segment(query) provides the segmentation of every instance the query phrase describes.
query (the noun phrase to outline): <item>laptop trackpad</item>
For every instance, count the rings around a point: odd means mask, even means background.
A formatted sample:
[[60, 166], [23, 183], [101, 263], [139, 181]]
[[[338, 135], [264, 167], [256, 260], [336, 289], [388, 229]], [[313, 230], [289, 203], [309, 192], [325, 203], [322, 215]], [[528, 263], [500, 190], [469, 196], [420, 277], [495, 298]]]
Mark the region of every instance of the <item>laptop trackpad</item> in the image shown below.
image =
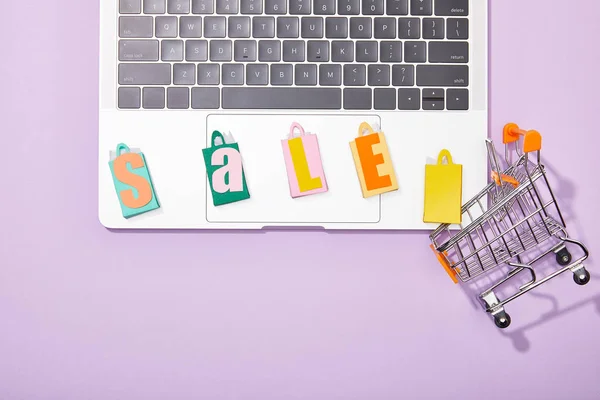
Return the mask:
[[[214, 207], [211, 192], [207, 186], [206, 216], [208, 222], [221, 223], [263, 223], [267, 225], [289, 225], [294, 223], [316, 225], [320, 223], [377, 223], [380, 219], [380, 196], [363, 198], [349, 143], [357, 137], [359, 125], [366, 120], [375, 129], [381, 125], [378, 115], [251, 115], [214, 114], [207, 117], [206, 144], [210, 146], [212, 132], [218, 130], [238, 144], [243, 162], [245, 175], [250, 195], [250, 199]], [[328, 188], [327, 192], [292, 198], [281, 140], [287, 140], [292, 122], [298, 122], [308, 134], [316, 134], [324, 172]]]

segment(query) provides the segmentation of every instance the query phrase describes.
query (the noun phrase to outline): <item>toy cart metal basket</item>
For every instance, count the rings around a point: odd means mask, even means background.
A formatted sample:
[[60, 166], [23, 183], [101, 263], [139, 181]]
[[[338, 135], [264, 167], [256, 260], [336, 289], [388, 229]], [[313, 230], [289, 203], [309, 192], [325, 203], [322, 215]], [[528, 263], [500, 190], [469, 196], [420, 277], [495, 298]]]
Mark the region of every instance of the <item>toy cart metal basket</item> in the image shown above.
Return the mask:
[[[541, 162], [541, 135], [535, 131], [524, 131], [515, 124], [508, 124], [504, 127], [503, 138], [507, 168], [501, 171], [492, 140], [485, 141], [491, 168], [491, 182], [473, 198], [462, 206], [462, 224], [455, 230], [448, 224], [442, 224], [430, 236], [433, 249], [438, 259], [455, 283], [469, 281], [492, 270], [498, 265], [507, 264], [510, 268], [508, 274], [481, 293], [479, 297], [499, 328], [507, 328], [512, 320], [503, 307], [511, 301], [566, 271], [571, 271], [575, 282], [581, 286], [589, 282], [591, 276], [583, 264], [590, 254], [584, 244], [569, 237], [563, 217], [546, 175], [545, 167]], [[513, 294], [501, 301], [494, 292], [496, 288], [522, 272], [528, 272], [532, 279], [522, 286]], [[559, 268], [541, 279], [537, 278], [533, 265], [546, 256], [554, 252]], [[582, 256], [574, 260], [566, 244], [581, 248]], [[514, 146], [514, 152], [510, 151], [509, 146]]]

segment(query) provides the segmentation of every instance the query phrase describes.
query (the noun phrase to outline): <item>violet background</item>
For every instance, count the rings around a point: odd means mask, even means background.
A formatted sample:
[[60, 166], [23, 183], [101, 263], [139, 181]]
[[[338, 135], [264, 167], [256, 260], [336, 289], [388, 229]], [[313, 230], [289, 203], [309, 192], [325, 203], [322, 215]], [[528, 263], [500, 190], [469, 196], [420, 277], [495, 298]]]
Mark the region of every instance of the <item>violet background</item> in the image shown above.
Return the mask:
[[103, 228], [97, 220], [98, 1], [2, 1], [1, 121], [3, 155], [0, 160], [3, 193], [0, 210], [0, 399], [212, 399], [314, 399], [600, 399], [600, 341], [600, 271], [594, 257], [599, 237], [598, 197], [598, 49], [600, 1], [496, 0], [491, 5], [490, 42], [490, 130], [496, 140], [505, 122], [513, 121], [544, 134], [544, 156], [572, 235], [587, 243], [593, 254], [587, 265], [593, 279], [586, 287], [575, 286], [569, 273], [508, 305], [514, 325], [501, 332], [477, 305], [470, 287], [453, 285], [429, 251], [427, 232], [389, 233], [336, 233], [308, 232], [228, 233], [202, 232], [114, 233]]

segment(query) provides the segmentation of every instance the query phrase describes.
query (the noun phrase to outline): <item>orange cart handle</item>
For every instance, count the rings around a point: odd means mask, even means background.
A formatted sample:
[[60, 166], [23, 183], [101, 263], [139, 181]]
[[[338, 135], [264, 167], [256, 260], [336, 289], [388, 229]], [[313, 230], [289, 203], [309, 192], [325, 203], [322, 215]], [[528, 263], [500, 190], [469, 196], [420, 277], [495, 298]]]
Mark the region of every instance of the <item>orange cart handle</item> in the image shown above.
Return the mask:
[[524, 136], [523, 145], [523, 152], [528, 153], [538, 151], [540, 151], [542, 146], [542, 138], [540, 133], [534, 130], [527, 131], [520, 129], [518, 125], [514, 123], [509, 123], [504, 126], [503, 133], [503, 143], [507, 144], [519, 141], [520, 136]]
[[445, 256], [441, 253], [435, 250], [433, 243], [430, 247], [436, 256], [438, 260], [452, 280], [456, 285], [458, 283], [457, 274], [455, 270], [450, 266]]

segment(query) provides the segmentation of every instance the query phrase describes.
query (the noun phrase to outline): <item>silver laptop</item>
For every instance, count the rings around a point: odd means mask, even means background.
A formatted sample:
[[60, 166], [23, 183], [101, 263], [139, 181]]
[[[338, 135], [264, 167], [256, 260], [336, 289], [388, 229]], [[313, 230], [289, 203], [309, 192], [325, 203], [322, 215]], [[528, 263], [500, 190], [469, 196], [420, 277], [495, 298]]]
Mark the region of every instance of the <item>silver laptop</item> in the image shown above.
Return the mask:
[[[100, 0], [99, 219], [108, 228], [219, 229], [262, 229], [266, 227], [308, 226], [329, 229], [391, 230], [432, 228], [423, 222], [424, 165], [435, 162], [441, 149], [449, 149], [455, 162], [463, 165], [463, 198], [470, 198], [486, 184], [487, 90], [488, 2], [483, 0]], [[132, 218], [123, 217], [108, 163], [119, 142], [143, 152], [161, 208]], [[295, 199], [290, 196], [281, 145], [294, 121], [318, 137], [323, 167], [329, 186], [327, 193]], [[217, 129], [239, 145], [251, 199], [219, 207], [214, 207], [201, 150], [210, 146], [212, 132]], [[357, 137], [357, 128], [364, 121], [385, 135], [400, 190], [363, 199], [349, 144]]]

